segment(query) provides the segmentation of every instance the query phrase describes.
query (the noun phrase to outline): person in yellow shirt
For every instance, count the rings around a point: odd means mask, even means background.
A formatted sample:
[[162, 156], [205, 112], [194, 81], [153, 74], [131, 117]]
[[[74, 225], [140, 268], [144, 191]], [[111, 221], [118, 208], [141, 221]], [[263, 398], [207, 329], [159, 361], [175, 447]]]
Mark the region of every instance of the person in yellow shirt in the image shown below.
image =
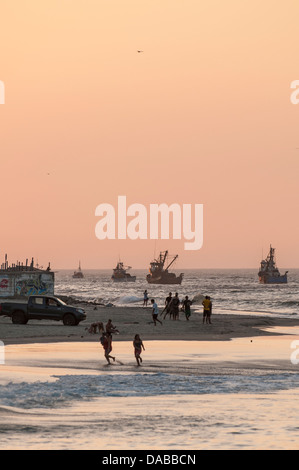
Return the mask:
[[212, 307], [212, 303], [209, 296], [206, 296], [202, 303], [203, 307], [204, 307], [203, 314], [203, 323], [206, 323], [204, 322], [211, 324], [211, 317]]

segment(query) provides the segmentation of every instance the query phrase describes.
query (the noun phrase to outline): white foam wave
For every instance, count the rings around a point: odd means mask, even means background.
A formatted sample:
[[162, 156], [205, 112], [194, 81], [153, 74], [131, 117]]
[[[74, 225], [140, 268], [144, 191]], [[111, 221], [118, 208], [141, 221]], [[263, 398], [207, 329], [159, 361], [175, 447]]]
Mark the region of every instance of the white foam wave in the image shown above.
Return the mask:
[[135, 303], [143, 301], [143, 299], [142, 297], [132, 296], [123, 296], [119, 298], [115, 303], [119, 305], [123, 305], [128, 304]]
[[247, 394], [270, 393], [299, 387], [297, 374], [274, 374], [261, 376], [193, 376], [159, 373], [139, 373], [141, 374], [89, 375], [78, 375], [54, 376], [58, 379], [54, 382], [13, 383], [0, 387], [1, 413], [5, 413], [9, 407], [27, 410], [36, 408], [53, 409], [67, 406], [77, 401], [87, 401], [100, 397], [137, 397], [185, 394], [183, 395], [242, 393]]

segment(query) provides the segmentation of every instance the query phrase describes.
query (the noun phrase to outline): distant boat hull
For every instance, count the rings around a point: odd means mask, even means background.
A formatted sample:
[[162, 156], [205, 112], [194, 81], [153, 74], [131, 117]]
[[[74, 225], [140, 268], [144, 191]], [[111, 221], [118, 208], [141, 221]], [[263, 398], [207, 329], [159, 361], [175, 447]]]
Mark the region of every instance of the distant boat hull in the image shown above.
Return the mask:
[[136, 280], [136, 276], [131, 276], [123, 278], [119, 278], [112, 276], [112, 280], [115, 282], [135, 282]]
[[73, 275], [73, 279], [83, 279], [84, 277], [84, 275], [81, 269], [81, 264], [79, 260], [79, 266], [77, 271], [74, 271]]
[[260, 283], [265, 284], [285, 284], [288, 282], [287, 275], [287, 274], [284, 275], [276, 277], [270, 276], [261, 276], [260, 274], [259, 279]]
[[149, 284], [171, 285], [179, 285], [181, 284], [183, 279], [183, 275], [177, 276], [172, 273], [167, 273], [167, 275], [163, 275], [159, 276], [156, 277], [150, 274], [148, 274], [146, 279]]
[[77, 272], [79, 273], [74, 273], [72, 277], [74, 278], [72, 279], [83, 279], [84, 277], [83, 273], [81, 272]]

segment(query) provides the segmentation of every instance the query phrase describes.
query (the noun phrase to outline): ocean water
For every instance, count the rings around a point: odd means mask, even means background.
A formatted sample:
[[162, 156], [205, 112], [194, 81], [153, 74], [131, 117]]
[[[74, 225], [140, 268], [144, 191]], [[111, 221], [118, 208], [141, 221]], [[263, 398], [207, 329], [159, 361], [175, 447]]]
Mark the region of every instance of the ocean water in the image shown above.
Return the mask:
[[69, 295], [79, 300], [91, 301], [122, 306], [127, 305], [133, 306], [142, 304], [144, 290], [147, 289], [150, 297], [154, 297], [160, 306], [164, 305], [165, 299], [169, 292], [178, 292], [181, 299], [187, 294], [191, 300], [196, 294], [211, 295], [214, 313], [238, 313], [243, 312], [247, 313], [256, 312], [272, 315], [284, 315], [291, 316], [299, 314], [299, 299], [298, 295], [299, 285], [299, 270], [289, 270], [289, 283], [285, 285], [263, 285], [258, 282], [257, 270], [249, 269], [245, 270], [184, 270], [184, 279], [181, 286], [169, 286], [149, 285], [146, 281], [146, 271], [138, 270], [132, 270], [132, 274], [138, 276], [135, 283], [114, 283], [111, 279], [112, 272], [107, 270], [84, 270], [85, 277], [82, 281], [72, 278], [73, 271], [60, 271], [56, 273], [56, 282], [55, 291], [57, 295]]
[[44, 410], [59, 409], [68, 406], [74, 401], [87, 402], [97, 398], [112, 397], [133, 397], [137, 399], [147, 397], [156, 397], [196, 395], [229, 394], [265, 394], [299, 388], [298, 375], [286, 373], [256, 375], [215, 375], [211, 376], [158, 373], [122, 373], [118, 371], [113, 374], [100, 375], [53, 375], [51, 382], [11, 383], [0, 389], [0, 399], [2, 408], [11, 407], [23, 410], [40, 409]]
[[299, 449], [299, 435], [298, 417], [299, 407], [299, 369], [288, 366], [291, 342], [297, 335], [269, 338], [260, 337], [252, 342], [247, 338], [220, 343], [199, 342], [155, 341], [146, 343], [146, 349], [143, 353], [143, 366], [138, 368], [134, 361], [131, 343], [123, 342], [115, 344], [114, 353], [123, 361], [110, 366], [105, 365], [101, 349], [96, 342], [21, 345], [7, 346], [6, 365], [0, 367], [0, 449], [59, 449], [140, 450], [261, 449]]
[[283, 392], [273, 395], [254, 395], [250, 396], [239, 394], [220, 395], [154, 396], [150, 401], [143, 398], [105, 398], [83, 403], [69, 408], [19, 411], [8, 410], [4, 407], [0, 409], [1, 425], [1, 438], [0, 449], [18, 449], [99, 450], [177, 450], [234, 449], [238, 450], [273, 449], [298, 450], [299, 429], [293, 403], [299, 396], [297, 391]]
[[[107, 366], [98, 342], [10, 345], [5, 347], [5, 364], [0, 366], [0, 449], [53, 449], [148, 450], [153, 449], [178, 450], [223, 449], [299, 449], [299, 366], [291, 365], [291, 342], [299, 339], [298, 328], [292, 331], [284, 328], [285, 336], [248, 338], [224, 342], [162, 341], [146, 342], [142, 367], [136, 367], [131, 343], [114, 342], [113, 353], [122, 362]], [[113, 284], [110, 271], [86, 271], [84, 280], [73, 280], [71, 271], [61, 271], [56, 274], [56, 295], [66, 295], [81, 300], [106, 304], [140, 306], [145, 288], [162, 306], [169, 291], [178, 292], [180, 296], [211, 295], [214, 313], [246, 313], [259, 312], [264, 315], [298, 316], [299, 270], [290, 270], [288, 285], [265, 286], [258, 283], [256, 270], [185, 270], [185, 277], [181, 286], [150, 286], [145, 281], [146, 271], [135, 271], [137, 278], [135, 283]]]

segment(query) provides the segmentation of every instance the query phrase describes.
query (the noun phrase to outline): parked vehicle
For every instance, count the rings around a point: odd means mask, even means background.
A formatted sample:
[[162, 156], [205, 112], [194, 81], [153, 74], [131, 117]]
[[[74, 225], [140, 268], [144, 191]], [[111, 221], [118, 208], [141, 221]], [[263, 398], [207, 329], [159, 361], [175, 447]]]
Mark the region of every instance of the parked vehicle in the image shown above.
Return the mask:
[[13, 324], [27, 324], [29, 320], [49, 320], [62, 321], [65, 326], [75, 326], [87, 318], [84, 310], [80, 308], [69, 306], [57, 297], [49, 296], [33, 295], [28, 298], [28, 303], [16, 302], [7, 302], [0, 304], [0, 316], [4, 316], [11, 317]]

